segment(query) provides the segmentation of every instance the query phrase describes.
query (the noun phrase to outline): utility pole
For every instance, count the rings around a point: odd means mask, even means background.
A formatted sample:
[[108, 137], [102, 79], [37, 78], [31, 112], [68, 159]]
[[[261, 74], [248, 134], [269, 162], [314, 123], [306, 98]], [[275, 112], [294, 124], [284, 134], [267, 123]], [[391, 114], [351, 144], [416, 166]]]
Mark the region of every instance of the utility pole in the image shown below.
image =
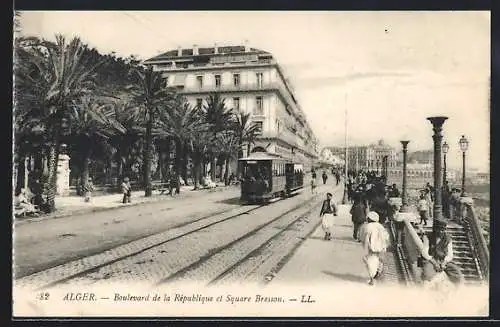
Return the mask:
[[342, 204], [346, 204], [348, 201], [347, 191], [348, 173], [348, 122], [347, 101], [347, 93], [345, 93], [345, 98], [344, 96], [345, 104], [345, 171], [344, 188], [344, 192], [342, 202]]

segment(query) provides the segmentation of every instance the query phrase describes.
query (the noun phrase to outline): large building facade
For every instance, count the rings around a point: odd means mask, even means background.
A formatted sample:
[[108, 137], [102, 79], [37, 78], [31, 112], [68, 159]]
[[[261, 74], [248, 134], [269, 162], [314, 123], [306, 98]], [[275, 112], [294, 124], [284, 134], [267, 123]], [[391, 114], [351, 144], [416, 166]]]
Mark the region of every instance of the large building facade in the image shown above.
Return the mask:
[[285, 77], [281, 68], [271, 53], [245, 46], [229, 46], [197, 47], [173, 50], [147, 60], [143, 63], [157, 71], [161, 71], [167, 85], [176, 87], [186, 98], [189, 103], [194, 106], [203, 106], [210, 94], [219, 93], [225, 100], [226, 106], [237, 112], [251, 113], [252, 121], [260, 127], [260, 135], [250, 151], [265, 150], [293, 160], [303, 162], [307, 168], [318, 158], [318, 142], [294, 94], [292, 87]]
[[[383, 170], [385, 160], [387, 163], [387, 168], [390, 169], [396, 168], [400, 163], [399, 159], [400, 155], [396, 149], [389, 146], [381, 139], [377, 144], [348, 146], [347, 156], [348, 154], [348, 170], [381, 171]], [[330, 147], [328, 148], [333, 155], [337, 155], [345, 159], [345, 146], [343, 147]]]

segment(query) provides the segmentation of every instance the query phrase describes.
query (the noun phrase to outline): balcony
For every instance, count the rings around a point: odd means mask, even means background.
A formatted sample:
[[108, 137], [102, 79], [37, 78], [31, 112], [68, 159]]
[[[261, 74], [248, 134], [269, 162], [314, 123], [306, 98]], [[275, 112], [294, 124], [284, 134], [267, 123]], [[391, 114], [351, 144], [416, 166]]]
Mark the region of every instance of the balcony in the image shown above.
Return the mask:
[[181, 92], [184, 94], [203, 94], [217, 92], [227, 93], [232, 92], [266, 92], [272, 91], [276, 92], [281, 96], [285, 103], [289, 104], [286, 110], [290, 110], [293, 113], [297, 113], [298, 109], [296, 105], [294, 100], [288, 92], [285, 86], [281, 83], [263, 83], [259, 86], [256, 82], [251, 84], [245, 84], [235, 85], [233, 84], [216, 86], [211, 84], [211, 86], [205, 85], [202, 87], [196, 86], [184, 87]]
[[148, 65], [154, 65], [158, 67], [154, 70], [163, 71], [188, 71], [192, 70], [197, 71], [203, 70], [218, 69], [229, 67], [249, 67], [268, 66], [276, 63], [275, 62], [274, 59], [260, 59], [257, 61], [237, 62], [217, 63], [213, 63], [191, 62], [193, 61], [185, 62], [177, 62], [176, 65], [172, 65], [167, 67], [164, 62], [148, 63]]

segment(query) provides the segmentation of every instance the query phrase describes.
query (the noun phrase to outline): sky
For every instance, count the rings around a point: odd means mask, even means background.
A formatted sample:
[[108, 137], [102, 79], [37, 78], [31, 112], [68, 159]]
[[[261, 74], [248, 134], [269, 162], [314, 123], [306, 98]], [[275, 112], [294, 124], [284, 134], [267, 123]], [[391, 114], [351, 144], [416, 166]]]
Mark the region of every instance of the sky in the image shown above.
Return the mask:
[[21, 21], [22, 34], [42, 37], [53, 41], [56, 32], [70, 37], [77, 36], [103, 53], [115, 52], [121, 56], [135, 55], [144, 60], [161, 53], [182, 47], [242, 44], [247, 40], [249, 45], [272, 53], [284, 70], [294, 89], [297, 98], [321, 146], [344, 145], [346, 113], [348, 144], [369, 144], [381, 139], [400, 150], [400, 140], [409, 139], [408, 151], [433, 149], [432, 126], [425, 118], [431, 116], [448, 116], [443, 128], [444, 139], [451, 146], [446, 159], [450, 168], [460, 168], [462, 158], [458, 143], [462, 134], [470, 141], [467, 153], [467, 166], [489, 172], [489, 110], [488, 105], [490, 66], [490, 12], [408, 12], [325, 12], [304, 11], [256, 12], [214, 12], [109, 11], [35, 12], [22, 12]]

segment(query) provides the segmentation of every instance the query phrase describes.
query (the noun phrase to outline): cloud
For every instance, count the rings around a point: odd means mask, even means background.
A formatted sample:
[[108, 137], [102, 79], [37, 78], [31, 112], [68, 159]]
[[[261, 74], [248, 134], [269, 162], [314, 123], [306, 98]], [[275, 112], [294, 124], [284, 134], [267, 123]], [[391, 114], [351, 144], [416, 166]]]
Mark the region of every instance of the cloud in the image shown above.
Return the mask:
[[333, 85], [337, 85], [344, 84], [355, 81], [365, 79], [375, 78], [392, 77], [408, 77], [412, 75], [408, 73], [397, 73], [375, 72], [368, 72], [366, 73], [356, 73], [344, 75], [336, 76], [314, 77], [296, 79], [295, 83], [298, 87], [303, 88], [314, 88], [329, 87]]

